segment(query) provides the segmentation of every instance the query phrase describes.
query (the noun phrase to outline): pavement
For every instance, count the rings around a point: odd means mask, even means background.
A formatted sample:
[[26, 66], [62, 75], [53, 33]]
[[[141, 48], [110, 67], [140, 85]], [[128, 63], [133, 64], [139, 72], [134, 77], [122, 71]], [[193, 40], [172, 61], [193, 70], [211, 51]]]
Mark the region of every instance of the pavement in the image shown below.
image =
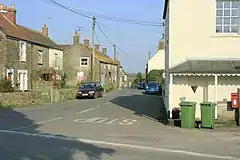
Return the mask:
[[157, 160], [161, 159], [174, 160], [178, 158], [180, 160], [188, 160], [193, 159], [198, 160], [202, 159], [206, 160], [221, 159], [240, 159], [240, 129], [237, 128], [233, 130], [223, 129], [208, 130], [204, 129], [182, 129], [165, 125], [167, 117], [166, 112], [161, 97], [154, 95], [146, 95], [140, 90], [128, 89], [108, 93], [103, 98], [95, 99], [72, 100], [56, 104], [52, 104], [14, 109], [0, 109], [0, 160], [88, 160], [118, 160], [122, 159], [137, 160], [147, 160], [145, 159]]

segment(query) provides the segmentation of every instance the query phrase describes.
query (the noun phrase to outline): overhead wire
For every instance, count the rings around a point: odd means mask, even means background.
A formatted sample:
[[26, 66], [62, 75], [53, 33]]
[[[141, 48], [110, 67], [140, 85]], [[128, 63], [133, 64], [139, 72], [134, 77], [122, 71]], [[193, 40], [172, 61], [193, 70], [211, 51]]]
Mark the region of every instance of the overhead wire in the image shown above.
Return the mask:
[[[132, 58], [137, 59], [133, 57], [121, 48], [112, 41], [105, 33], [98, 23], [96, 21], [96, 24], [98, 28], [103, 35], [109, 42], [110, 43], [113, 45], [116, 45], [114, 46], [127, 56], [131, 57]], [[137, 60], [144, 61], [140, 59], [139, 59]], [[119, 55], [119, 52], [118, 53]]]
[[[84, 17], [87, 18], [92, 19], [92, 16], [88, 15], [91, 13], [91, 14], [97, 16], [95, 17], [100, 16], [100, 18], [108, 20], [113, 20], [110, 18], [114, 18], [115, 17], [110, 17], [93, 13], [89, 12], [82, 11], [82, 12], [86, 12], [84, 13], [86, 14], [77, 12], [82, 10], [75, 11], [77, 10], [70, 7], [63, 5], [62, 4], [57, 2], [54, 0], [40, 0], [46, 3], [54, 5], [65, 9], [79, 15]], [[115, 21], [122, 20], [121, 22], [127, 22], [125, 23], [133, 22], [135, 22], [131, 24], [137, 24], [137, 23], [141, 25], [156, 26], [165, 26], [162, 24], [163, 25], [159, 24], [143, 24], [145, 23], [149, 23], [145, 21], [128, 20], [120, 18], [115, 18]], [[121, 48], [118, 46], [109, 38], [108, 37], [99, 25], [100, 24], [96, 23], [98, 28], [99, 28], [100, 31], [103, 35], [111, 44], [115, 45], [117, 49], [118, 49], [123, 53], [128, 56], [132, 57], [131, 55], [126, 52]], [[156, 23], [154, 22], [148, 22], [151, 23]]]
[[153, 22], [147, 21], [133, 20], [121, 18], [113, 17], [99, 14], [85, 11], [71, 7], [64, 5], [54, 0], [40, 0], [46, 3], [60, 7], [70, 11], [74, 13], [82, 16], [88, 18], [92, 18], [93, 16], [97, 18], [112, 21], [126, 23], [133, 24], [149, 26], [156, 26], [154, 27], [160, 26], [164, 26], [164, 24], [160, 22]]

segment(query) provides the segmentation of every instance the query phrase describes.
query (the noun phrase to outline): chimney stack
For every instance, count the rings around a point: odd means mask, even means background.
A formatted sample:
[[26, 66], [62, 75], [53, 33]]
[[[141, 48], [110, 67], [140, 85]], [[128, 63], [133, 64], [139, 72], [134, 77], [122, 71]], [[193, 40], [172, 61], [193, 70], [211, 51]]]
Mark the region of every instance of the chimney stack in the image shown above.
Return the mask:
[[88, 37], [85, 37], [84, 41], [84, 45], [89, 46], [89, 41]]
[[0, 10], [5, 11], [6, 11], [6, 14], [4, 14], [8, 19], [9, 20], [14, 24], [16, 24], [16, 12], [17, 12], [14, 4], [11, 4], [9, 8], [8, 7], [3, 5], [4, 4], [0, 4]]
[[48, 37], [48, 28], [46, 24], [44, 24], [44, 26], [42, 28], [42, 34], [47, 37]]
[[165, 48], [165, 41], [164, 40], [160, 40], [159, 44], [158, 45], [158, 50], [164, 50]]
[[95, 50], [96, 48], [99, 52], [99, 49], [100, 45], [96, 44], [95, 46]]
[[105, 54], [107, 54], [107, 48], [102, 48], [102, 52]]
[[77, 30], [76, 30], [73, 37], [73, 44], [75, 45], [79, 44], [79, 42], [80, 38]]

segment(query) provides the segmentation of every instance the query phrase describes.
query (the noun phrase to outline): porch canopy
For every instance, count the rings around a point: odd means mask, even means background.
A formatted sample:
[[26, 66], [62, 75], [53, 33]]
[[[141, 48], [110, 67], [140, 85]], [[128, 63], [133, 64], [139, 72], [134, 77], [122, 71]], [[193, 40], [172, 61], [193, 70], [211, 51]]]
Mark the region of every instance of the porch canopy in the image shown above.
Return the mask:
[[240, 57], [239, 59], [235, 58], [237, 59], [210, 59], [192, 60], [187, 60], [169, 69], [169, 72], [173, 74], [205, 74], [240, 74]]

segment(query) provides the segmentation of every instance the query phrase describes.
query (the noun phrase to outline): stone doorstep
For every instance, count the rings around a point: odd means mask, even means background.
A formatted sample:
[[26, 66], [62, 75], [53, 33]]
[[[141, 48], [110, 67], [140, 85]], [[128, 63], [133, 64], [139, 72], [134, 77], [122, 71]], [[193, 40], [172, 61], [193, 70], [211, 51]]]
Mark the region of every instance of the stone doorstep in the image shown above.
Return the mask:
[[[216, 120], [215, 123], [215, 127], [229, 127], [236, 126], [236, 125], [235, 121], [229, 120], [230, 121]], [[180, 127], [181, 123], [181, 120], [179, 119], [168, 119], [169, 125], [172, 126], [176, 127]], [[200, 120], [196, 120], [196, 122], [200, 122]]]

